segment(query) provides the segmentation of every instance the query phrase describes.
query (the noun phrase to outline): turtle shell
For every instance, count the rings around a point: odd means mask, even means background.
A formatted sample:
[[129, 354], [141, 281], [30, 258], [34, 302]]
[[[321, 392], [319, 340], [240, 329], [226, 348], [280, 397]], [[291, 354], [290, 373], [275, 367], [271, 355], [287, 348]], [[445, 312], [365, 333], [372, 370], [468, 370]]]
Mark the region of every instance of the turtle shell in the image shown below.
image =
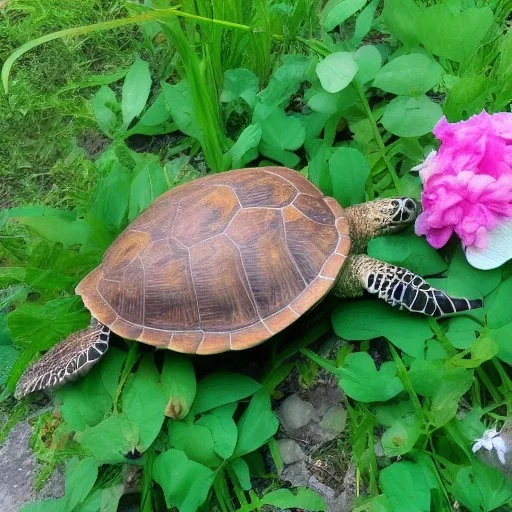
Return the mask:
[[325, 196], [297, 171], [278, 167], [267, 167], [231, 171], [206, 177], [174, 188], [161, 196], [125, 229], [105, 253], [102, 263], [79, 283], [76, 290], [94, 317], [123, 337], [185, 353], [209, 354], [248, 348], [264, 341], [293, 322], [321, 299], [332, 287], [350, 248], [349, 229], [343, 209], [334, 199]]

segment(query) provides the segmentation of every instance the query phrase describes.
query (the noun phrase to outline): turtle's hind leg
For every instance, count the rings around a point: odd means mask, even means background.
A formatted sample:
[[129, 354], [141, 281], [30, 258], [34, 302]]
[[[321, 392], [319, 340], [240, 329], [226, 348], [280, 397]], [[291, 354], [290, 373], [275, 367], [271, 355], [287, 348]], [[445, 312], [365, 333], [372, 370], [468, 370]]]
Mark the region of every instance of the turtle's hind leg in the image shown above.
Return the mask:
[[43, 389], [53, 387], [75, 379], [79, 376], [85, 374], [104, 354], [108, 348], [109, 344], [110, 328], [94, 320], [89, 327], [70, 335], [63, 341], [56, 345], [46, 353], [36, 362], [27, 369], [18, 382], [14, 396], [19, 399], [29, 393]]
[[473, 300], [451, 297], [442, 291], [431, 286], [422, 278], [407, 269], [379, 261], [364, 255], [354, 255], [348, 257], [343, 266], [333, 291], [335, 295], [342, 297], [354, 297], [361, 296], [365, 290], [392, 305], [400, 308], [434, 317], [476, 309], [483, 307], [483, 301], [479, 299]]

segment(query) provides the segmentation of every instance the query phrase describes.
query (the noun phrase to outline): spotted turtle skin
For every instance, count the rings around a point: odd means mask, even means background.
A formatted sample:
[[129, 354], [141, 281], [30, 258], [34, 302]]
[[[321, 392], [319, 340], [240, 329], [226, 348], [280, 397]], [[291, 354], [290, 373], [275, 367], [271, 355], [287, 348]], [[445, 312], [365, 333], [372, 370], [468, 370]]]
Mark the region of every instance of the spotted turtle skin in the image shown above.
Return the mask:
[[333, 286], [350, 248], [349, 226], [343, 208], [333, 199], [325, 196], [297, 171], [278, 167], [263, 167], [231, 171], [206, 177], [177, 187], [162, 195], [123, 231], [105, 254], [102, 263], [82, 280], [76, 289], [93, 316], [116, 333], [126, 338], [184, 353], [211, 354], [232, 350], [246, 349], [266, 340], [292, 323], [325, 296]]

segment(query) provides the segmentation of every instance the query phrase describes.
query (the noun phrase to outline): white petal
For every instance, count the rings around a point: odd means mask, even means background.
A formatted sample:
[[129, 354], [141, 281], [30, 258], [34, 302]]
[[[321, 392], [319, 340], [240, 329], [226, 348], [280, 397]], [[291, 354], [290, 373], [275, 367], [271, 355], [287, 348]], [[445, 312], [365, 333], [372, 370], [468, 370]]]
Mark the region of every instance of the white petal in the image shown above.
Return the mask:
[[504, 464], [506, 463], [505, 456], [506, 451], [497, 450], [497, 454], [499, 459], [502, 464]]
[[473, 453], [475, 453], [482, 447], [482, 443], [481, 440], [479, 440], [473, 445], [472, 449]]
[[507, 449], [507, 447], [504, 441], [501, 437], [495, 437], [492, 442], [494, 447], [497, 451], [501, 451], [504, 453], [506, 453]]
[[491, 428], [493, 429], [489, 429], [484, 432], [484, 437], [487, 438], [493, 438], [497, 436], [498, 434], [496, 428]]
[[507, 261], [512, 258], [512, 219], [508, 219], [499, 225], [488, 233], [488, 244], [486, 248], [481, 249], [471, 246], [465, 248], [465, 252], [467, 260], [473, 267], [484, 270], [496, 268], [500, 266]]
[[488, 450], [489, 451], [491, 451], [493, 448], [493, 443], [492, 439], [482, 439], [482, 446]]

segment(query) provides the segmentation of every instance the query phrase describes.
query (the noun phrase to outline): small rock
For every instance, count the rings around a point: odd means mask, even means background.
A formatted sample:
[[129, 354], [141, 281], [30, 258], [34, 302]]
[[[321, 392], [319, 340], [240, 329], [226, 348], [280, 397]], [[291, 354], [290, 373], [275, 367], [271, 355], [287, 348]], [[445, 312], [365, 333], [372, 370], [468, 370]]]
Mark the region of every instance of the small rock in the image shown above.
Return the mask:
[[281, 479], [290, 483], [293, 487], [302, 486], [306, 486], [311, 476], [307, 468], [304, 460], [286, 466], [281, 474]]
[[284, 400], [279, 409], [278, 414], [280, 420], [283, 427], [287, 432], [295, 437], [296, 431], [307, 424], [312, 420], [318, 417], [312, 404], [304, 401], [295, 394]]
[[347, 411], [340, 405], [333, 405], [326, 411], [321, 420], [320, 425], [323, 429], [332, 431], [338, 434], [342, 432], [345, 429], [347, 416]]
[[283, 463], [287, 465], [292, 464], [299, 461], [304, 459], [305, 455], [297, 442], [291, 439], [284, 438], [277, 441], [279, 450]]
[[340, 404], [343, 399], [343, 393], [338, 384], [331, 385], [323, 384], [319, 384], [312, 389], [306, 392], [304, 399], [313, 405], [318, 415], [323, 416], [334, 405]]

